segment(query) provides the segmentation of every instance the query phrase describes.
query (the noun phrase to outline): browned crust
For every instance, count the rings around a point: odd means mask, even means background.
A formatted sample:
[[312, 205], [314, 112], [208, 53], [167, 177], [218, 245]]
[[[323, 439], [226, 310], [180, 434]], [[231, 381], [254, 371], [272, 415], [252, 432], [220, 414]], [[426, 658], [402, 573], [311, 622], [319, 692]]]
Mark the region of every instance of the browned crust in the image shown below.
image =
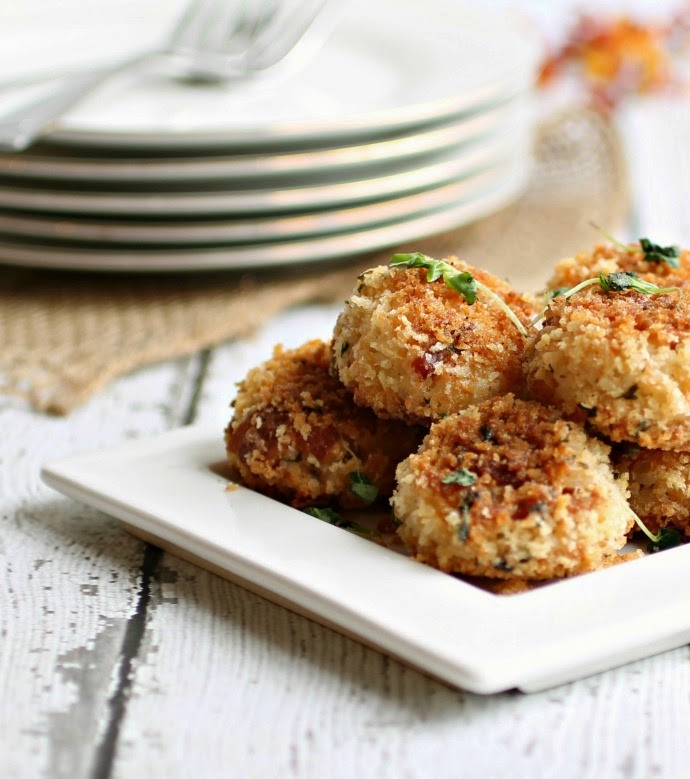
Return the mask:
[[[497, 304], [480, 291], [474, 304], [470, 306], [463, 297], [439, 280], [428, 283], [425, 269], [408, 269], [379, 266], [362, 275], [338, 320], [334, 334], [335, 366], [343, 383], [351, 389], [358, 404], [372, 408], [381, 416], [428, 422], [506, 391], [518, 391], [522, 383], [523, 336]], [[525, 325], [534, 314], [532, 303], [495, 276], [450, 257], [447, 261], [462, 271], [467, 271], [501, 297]]]
[[614, 460], [616, 468], [629, 477], [630, 505], [652, 533], [656, 533], [662, 528], [674, 528], [690, 538], [690, 453], [643, 449], [638, 447], [621, 446], [614, 448]]
[[235, 413], [225, 432], [227, 454], [230, 465], [238, 471], [246, 485], [297, 506], [337, 504], [349, 508], [361, 507], [363, 503], [351, 490], [351, 473], [361, 473], [376, 485], [382, 497], [392, 493], [396, 464], [415, 449], [424, 431], [397, 422], [380, 420], [371, 412], [355, 405], [350, 394], [329, 372], [331, 345], [315, 339], [292, 351], [277, 346], [271, 359], [250, 371], [240, 387], [235, 403]]
[[566, 414], [591, 425], [615, 441], [631, 440], [649, 448], [690, 449], [690, 305], [686, 292], [650, 296], [631, 291], [623, 293], [607, 293], [593, 286], [567, 299], [556, 298], [550, 303], [541, 329], [529, 339], [526, 352], [526, 380], [531, 395], [541, 401], [559, 406]]
[[[418, 453], [408, 458], [398, 467], [398, 487], [392, 502], [401, 525], [398, 531], [410, 550], [419, 560], [446, 571], [493, 578], [547, 579], [592, 570], [625, 543], [625, 535], [633, 521], [624, 497], [625, 481], [615, 479], [609, 465], [607, 445], [588, 437], [580, 424], [563, 419], [556, 410], [509, 395], [491, 400], [434, 424]], [[443, 481], [462, 468], [476, 475], [476, 483], [466, 486]]]

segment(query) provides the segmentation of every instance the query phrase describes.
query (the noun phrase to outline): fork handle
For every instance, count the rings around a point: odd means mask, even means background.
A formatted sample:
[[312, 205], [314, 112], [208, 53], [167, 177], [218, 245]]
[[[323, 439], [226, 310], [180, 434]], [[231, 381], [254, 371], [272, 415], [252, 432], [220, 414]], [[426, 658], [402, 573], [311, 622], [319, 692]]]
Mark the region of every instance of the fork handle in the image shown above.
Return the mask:
[[0, 152], [20, 152], [26, 149], [62, 115], [107, 79], [116, 73], [131, 67], [139, 58], [103, 70], [66, 78], [48, 95], [43, 95], [0, 118]]

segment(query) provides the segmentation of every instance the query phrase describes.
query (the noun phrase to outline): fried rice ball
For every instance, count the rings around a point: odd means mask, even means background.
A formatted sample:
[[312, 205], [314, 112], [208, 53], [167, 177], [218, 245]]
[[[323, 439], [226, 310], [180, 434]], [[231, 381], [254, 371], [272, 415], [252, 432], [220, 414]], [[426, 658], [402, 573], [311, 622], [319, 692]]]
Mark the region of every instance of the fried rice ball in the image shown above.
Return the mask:
[[[429, 423], [448, 414], [507, 391], [517, 391], [522, 383], [523, 337], [502, 309], [480, 290], [474, 304], [470, 306], [461, 295], [447, 286], [442, 279], [429, 283], [424, 269], [379, 266], [360, 276], [357, 286], [338, 319], [334, 333], [334, 364], [342, 382], [353, 392], [356, 404], [372, 408], [379, 416]], [[451, 258], [446, 261], [461, 271], [467, 271], [501, 297], [526, 325], [534, 313], [533, 305], [506, 283], [491, 274]]]
[[654, 533], [665, 527], [673, 528], [690, 538], [690, 453], [645, 449], [632, 446], [615, 447], [612, 458], [617, 469], [629, 478], [630, 506], [650, 530]]
[[584, 421], [614, 441], [632, 441], [645, 447], [673, 450], [690, 450], [690, 302], [686, 293], [647, 295], [632, 291], [607, 293], [594, 285], [566, 300], [558, 296], [549, 304], [542, 328], [531, 336], [527, 343], [525, 372], [528, 389], [534, 398], [558, 406], [569, 416]]
[[271, 359], [250, 371], [240, 386], [234, 405], [234, 415], [225, 432], [228, 461], [249, 487], [284, 500], [297, 507], [337, 504], [344, 508], [357, 508], [367, 504], [352, 488], [355, 482], [371, 481], [381, 496], [389, 496], [393, 490], [395, 465], [417, 448], [425, 430], [393, 421], [380, 420], [370, 411], [356, 406], [347, 390], [329, 372], [331, 345], [314, 339], [293, 351], [277, 346]]
[[391, 501], [400, 524], [398, 531], [415, 558], [444, 571], [489, 578], [542, 580], [576, 574], [598, 568], [623, 545], [634, 519], [625, 497], [625, 478], [616, 479], [609, 462], [609, 446], [587, 435], [581, 424], [563, 418], [555, 409], [507, 395], [480, 404], [433, 424], [419, 451], [401, 463], [397, 470], [398, 486]]
[[663, 287], [668, 286], [688, 286], [690, 282], [690, 252], [683, 250], [678, 259], [679, 268], [674, 268], [666, 262], [647, 261], [642, 251], [628, 251], [612, 245], [598, 244], [590, 251], [581, 252], [575, 256], [561, 260], [554, 268], [552, 276], [547, 284], [547, 290], [568, 289], [587, 279], [595, 277], [601, 272], [607, 275], [613, 272], [624, 272], [633, 273], [639, 277]]

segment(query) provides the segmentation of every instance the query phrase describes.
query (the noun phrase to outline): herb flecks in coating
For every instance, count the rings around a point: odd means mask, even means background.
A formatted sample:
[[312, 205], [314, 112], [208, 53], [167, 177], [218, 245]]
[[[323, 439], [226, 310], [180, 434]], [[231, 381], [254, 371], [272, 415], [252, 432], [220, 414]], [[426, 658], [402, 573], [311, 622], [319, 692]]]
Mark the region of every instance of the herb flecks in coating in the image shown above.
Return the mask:
[[449, 474], [442, 479], [442, 483], [447, 484], [457, 484], [461, 486], [470, 486], [477, 481], [477, 475], [468, 469], [462, 468]]

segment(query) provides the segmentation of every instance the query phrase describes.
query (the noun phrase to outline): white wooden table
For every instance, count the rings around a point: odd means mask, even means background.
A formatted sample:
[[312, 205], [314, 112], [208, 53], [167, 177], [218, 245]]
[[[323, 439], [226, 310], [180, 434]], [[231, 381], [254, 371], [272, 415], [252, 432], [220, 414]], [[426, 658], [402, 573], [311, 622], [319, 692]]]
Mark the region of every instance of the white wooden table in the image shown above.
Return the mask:
[[[690, 777], [690, 649], [685, 647], [537, 695], [513, 693], [482, 697], [453, 690], [385, 656], [131, 537], [112, 519], [57, 494], [39, 482], [39, 468], [45, 461], [80, 451], [90, 451], [194, 422], [215, 424], [221, 437], [237, 379], [269, 354], [275, 340], [295, 345], [309, 337], [328, 335], [336, 310], [311, 306], [280, 317], [252, 339], [139, 372], [121, 380], [65, 419], [43, 416], [6, 397], [0, 403], [0, 777], [208, 777], [315, 778], [500, 777]], [[690, 240], [682, 208], [672, 224], [662, 195], [638, 200], [638, 218], [653, 238]], [[662, 138], [657, 154], [672, 154]], [[650, 171], [664, 161], [645, 158]], [[667, 157], [663, 169], [669, 176], [674, 164]]]

